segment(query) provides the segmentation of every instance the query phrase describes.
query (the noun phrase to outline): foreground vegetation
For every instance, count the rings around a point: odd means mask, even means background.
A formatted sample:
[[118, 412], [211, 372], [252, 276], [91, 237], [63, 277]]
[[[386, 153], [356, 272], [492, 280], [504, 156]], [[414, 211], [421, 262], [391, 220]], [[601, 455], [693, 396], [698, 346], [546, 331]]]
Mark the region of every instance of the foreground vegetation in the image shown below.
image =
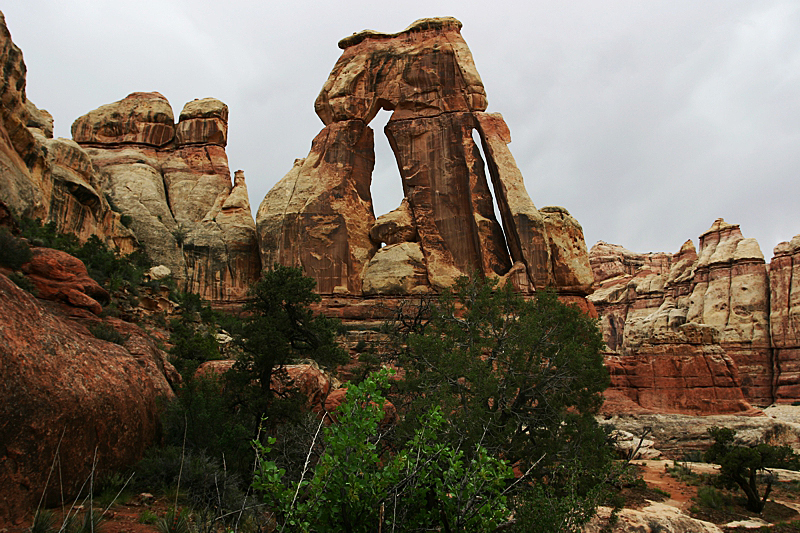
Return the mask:
[[[362, 378], [350, 383], [346, 401], [337, 411], [323, 416], [307, 411], [307, 396], [278, 394], [270, 385], [284, 364], [311, 360], [331, 371], [349, 358], [336, 339], [344, 330], [338, 322], [313, 314], [308, 307], [318, 300], [313, 282], [298, 270], [276, 265], [253, 287], [243, 312], [235, 316], [213, 310], [196, 295], [172, 292], [180, 313], [160, 326], [169, 331], [170, 359], [184, 377], [177, 399], [164, 407], [162, 439], [131, 471], [92, 481], [86, 504], [120, 502], [142, 491], [159, 493], [170, 500], [170, 517], [141, 516], [165, 532], [233, 530], [264, 531], [578, 531], [600, 503], [622, 505], [618, 489], [639, 484], [611, 454], [607, 436], [594, 419], [609, 381], [601, 356], [602, 339], [595, 323], [578, 310], [561, 304], [553, 293], [543, 290], [530, 301], [485, 279], [463, 280], [440, 296], [402, 305], [383, 331], [388, 340], [379, 346], [364, 346]], [[698, 493], [698, 508], [729, 505], [737, 489], [744, 492], [747, 508], [761, 513], [772, 490], [792, 490], [769, 480], [768, 469], [778, 466], [797, 468], [797, 457], [786, 448], [737, 446], [730, 430], [714, 428], [715, 443], [705, 459], [722, 464], [722, 473]], [[84, 260], [91, 275], [113, 294], [116, 305], [130, 304], [144, 288], [145, 254], [123, 259], [95, 237], [84, 243], [29, 221], [21, 224], [29, 242], [62, 249]], [[57, 522], [38, 512], [33, 532], [95, 530], [102, 525], [92, 513]], [[222, 358], [217, 335], [222, 332], [233, 338], [225, 355], [238, 361], [226, 374], [195, 375], [202, 362]], [[25, 242], [5, 231], [3, 264], [17, 271], [27, 255]]]

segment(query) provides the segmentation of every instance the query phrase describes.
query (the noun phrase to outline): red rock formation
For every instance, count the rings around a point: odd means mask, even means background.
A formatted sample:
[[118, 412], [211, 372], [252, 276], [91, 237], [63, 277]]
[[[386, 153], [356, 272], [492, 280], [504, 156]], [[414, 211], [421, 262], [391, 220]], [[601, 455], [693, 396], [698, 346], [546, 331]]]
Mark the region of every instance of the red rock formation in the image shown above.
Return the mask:
[[790, 403], [800, 399], [800, 235], [796, 235], [791, 241], [780, 243], [774, 250], [774, 255], [769, 268], [770, 290], [770, 326], [773, 352], [775, 400], [780, 403]]
[[228, 108], [219, 100], [208, 98], [187, 103], [180, 115], [178, 125], [174, 124], [172, 110], [167, 100], [158, 93], [133, 93], [123, 100], [103, 106], [77, 119], [72, 128], [74, 139], [85, 148], [93, 162], [107, 177], [104, 189], [116, 208], [131, 219], [130, 227], [153, 259], [169, 268], [175, 278], [188, 289], [211, 301], [219, 303], [244, 300], [249, 286], [261, 275], [254, 221], [251, 214], [243, 173], [238, 174], [232, 187], [226, 153]]
[[370, 192], [371, 174], [374, 164], [373, 131], [360, 120], [334, 122], [322, 130], [313, 141], [310, 154], [306, 159], [296, 161], [291, 171], [267, 194], [258, 211], [257, 217], [262, 263], [268, 267], [276, 263], [303, 268], [306, 275], [316, 278], [318, 291], [324, 294], [343, 293], [360, 294], [362, 269], [378, 247], [369, 239], [369, 232], [375, 220]]
[[120, 224], [120, 216], [112, 211], [100, 190], [102, 180], [85, 152], [72, 142], [64, 139], [53, 139], [52, 117], [46, 111], [40, 110], [26, 98], [25, 83], [26, 70], [21, 51], [15, 46], [0, 13], [0, 61], [4, 65], [0, 83], [0, 202], [17, 215], [41, 219], [46, 222], [54, 222], [60, 231], [73, 233], [83, 240], [95, 233], [103, 236], [127, 251], [132, 250], [133, 238], [129, 231]]
[[[326, 126], [315, 140], [309, 158], [297, 161], [293, 170], [263, 199], [257, 219], [263, 265], [277, 263], [299, 266], [316, 279], [319, 292], [327, 296], [378, 296], [421, 293], [448, 287], [460, 276], [473, 274], [508, 279], [524, 293], [551, 285], [561, 292], [582, 296], [588, 293], [592, 279], [581, 228], [563, 208], [537, 211], [525, 190], [523, 180], [508, 149], [510, 134], [500, 115], [486, 115], [486, 95], [470, 53], [460, 34], [461, 23], [452, 18], [421, 19], [399, 34], [364, 31], [339, 42], [343, 52], [316, 100], [315, 109]], [[373, 159], [371, 131], [366, 125], [382, 108], [393, 112], [385, 130], [397, 160], [405, 196], [401, 207], [375, 221], [369, 189]], [[503, 224], [497, 222], [480, 146], [472, 139], [475, 131], [481, 139]], [[343, 128], [352, 134], [332, 150], [330, 136]]]
[[32, 248], [32, 257], [31, 261], [22, 266], [22, 270], [36, 287], [38, 297], [44, 299], [64, 302], [74, 307], [86, 308], [98, 316], [102, 311], [102, 304], [107, 304], [110, 299], [108, 292], [89, 276], [86, 268], [82, 261], [64, 252], [47, 248]]
[[0, 328], [0, 479], [4, 497], [0, 499], [0, 523], [28, 517], [38, 503], [55, 457], [60, 481], [50, 481], [45, 500], [46, 505], [57, 505], [65, 498], [73, 497], [90, 474], [96, 453], [96, 477], [132, 465], [158, 434], [159, 398], [174, 396], [165, 375], [170, 374], [171, 367], [155, 344], [135, 325], [125, 324], [124, 333], [131, 335], [123, 346], [96, 339], [83, 325], [60, 314], [57, 307], [49, 307], [18, 288], [4, 276], [0, 274], [0, 314], [3, 318]]
[[[654, 355], [690, 355], [706, 357], [711, 354], [728, 358], [736, 372], [727, 377], [715, 371], [722, 366], [706, 365], [710, 376], [714, 376], [714, 387], [708, 390], [708, 400], [735, 381], [746, 399], [756, 405], [767, 405], [776, 399], [797, 398], [797, 385], [800, 381], [791, 344], [781, 344], [781, 311], [791, 289], [791, 258], [790, 245], [779, 247], [768, 277], [762, 254], [755, 240], [743, 238], [739, 227], [718, 219], [700, 238], [699, 254], [689, 240], [677, 254], [635, 254], [618, 246], [599, 243], [592, 248], [590, 258], [597, 282], [597, 289], [590, 299], [598, 309], [606, 344], [615, 357], [617, 367], [636, 368], [636, 374], [649, 371], [640, 364]], [[613, 385], [633, 397], [639, 396], [627, 388], [637, 385], [616, 377]], [[735, 408], [735, 398], [724, 392], [725, 401], [721, 405]], [[696, 408], [683, 404], [679, 407], [687, 412]], [[694, 328], [693, 336], [685, 337], [689, 327]], [[782, 356], [785, 364], [779, 365], [776, 356]], [[687, 394], [691, 397], [701, 393], [695, 390]]]

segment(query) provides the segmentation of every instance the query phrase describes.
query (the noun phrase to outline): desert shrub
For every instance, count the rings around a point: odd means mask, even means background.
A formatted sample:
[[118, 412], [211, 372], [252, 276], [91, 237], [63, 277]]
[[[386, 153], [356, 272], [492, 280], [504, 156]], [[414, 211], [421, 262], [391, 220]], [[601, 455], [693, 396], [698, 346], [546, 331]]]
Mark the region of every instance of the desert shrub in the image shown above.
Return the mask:
[[153, 525], [158, 521], [159, 517], [156, 513], [148, 509], [143, 509], [139, 515], [138, 520], [139, 523]]
[[170, 343], [172, 347], [169, 352], [171, 356], [171, 362], [182, 375], [185, 380], [191, 380], [197, 368], [205, 361], [220, 359], [220, 354], [215, 335], [215, 328], [202, 324], [196, 324], [183, 318], [170, 320]]
[[52, 511], [40, 509], [34, 515], [31, 526], [28, 530], [28, 533], [55, 533], [55, 524], [56, 518]]
[[182, 386], [176, 399], [167, 406], [163, 416], [164, 436], [165, 443], [169, 446], [180, 447], [185, 445], [187, 450], [204, 454], [219, 460], [224, 457], [228, 469], [245, 477], [251, 471], [254, 457], [250, 441], [256, 434], [257, 423], [249, 418], [246, 410], [236, 409], [229, 396], [224, 393], [221, 379], [211, 376], [189, 380]]
[[241, 478], [228, 470], [222, 460], [210, 457], [202, 451], [194, 450], [185, 450], [176, 446], [152, 447], [134, 468], [135, 474], [132, 483], [137, 490], [146, 490], [166, 493], [177, 488], [179, 478], [179, 500], [193, 508], [213, 508], [222, 512], [239, 509], [244, 499]]
[[38, 294], [38, 290], [36, 286], [31, 279], [27, 277], [24, 273], [20, 272], [13, 272], [7, 277], [13, 282], [21, 289], [25, 290], [35, 296]]
[[104, 322], [99, 322], [89, 326], [89, 330], [96, 338], [117, 344], [122, 345], [128, 340], [129, 336], [120, 333], [112, 326]]
[[697, 500], [699, 504], [705, 507], [717, 510], [723, 510], [730, 506], [730, 499], [717, 489], [711, 486], [703, 485], [698, 488], [697, 495]]
[[157, 530], [161, 533], [190, 533], [189, 513], [189, 509], [178, 510], [172, 506], [166, 513], [164, 517], [159, 519], [155, 524]]
[[17, 271], [21, 266], [31, 260], [32, 254], [28, 243], [12, 234], [6, 227], [0, 227], [0, 265]]

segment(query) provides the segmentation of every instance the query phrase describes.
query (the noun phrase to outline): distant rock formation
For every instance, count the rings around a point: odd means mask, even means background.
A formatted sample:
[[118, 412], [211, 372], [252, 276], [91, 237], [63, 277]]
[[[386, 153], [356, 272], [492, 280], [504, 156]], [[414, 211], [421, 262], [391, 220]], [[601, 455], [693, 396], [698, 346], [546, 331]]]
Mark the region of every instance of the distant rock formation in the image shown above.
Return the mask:
[[130, 218], [129, 226], [152, 258], [169, 268], [175, 278], [189, 290], [213, 302], [243, 301], [249, 287], [260, 276], [260, 263], [254, 222], [252, 216], [243, 172], [237, 171], [232, 187], [226, 152], [228, 107], [217, 99], [208, 98], [187, 103], [175, 125], [171, 105], [160, 93], [132, 93], [122, 100], [101, 107], [78, 118], [72, 125], [73, 138], [88, 154], [105, 179], [104, 189], [113, 207]]
[[616, 245], [599, 242], [589, 252], [597, 290], [589, 297], [600, 314], [605, 341], [610, 351], [606, 360], [612, 374], [612, 397], [629, 399], [639, 406], [661, 412], [724, 413], [748, 410], [747, 402], [762, 406], [772, 403], [797, 399], [800, 391], [800, 357], [796, 316], [800, 316], [800, 299], [791, 300], [792, 289], [797, 291], [792, 275], [800, 237], [777, 246], [774, 259], [768, 270], [757, 242], [743, 237], [739, 227], [718, 219], [700, 238], [699, 254], [688, 240], [677, 254], [656, 253], [636, 254]]
[[[521, 175], [507, 146], [511, 136], [500, 114], [486, 114], [487, 97], [456, 18], [421, 19], [402, 32], [393, 35], [364, 30], [339, 42], [343, 51], [314, 105], [325, 126], [314, 141], [308, 158], [297, 160], [293, 168], [265, 197], [256, 216], [262, 263], [299, 266], [316, 280], [319, 293], [335, 296], [382, 296], [425, 293], [451, 286], [459, 276], [476, 274], [499, 278], [514, 272], [508, 279], [523, 293], [551, 285], [564, 294], [587, 295], [593, 281], [581, 227], [564, 208], [536, 209], [527, 193]], [[373, 132], [367, 125], [382, 108], [393, 112], [385, 130], [397, 160], [405, 197], [399, 208], [375, 220], [370, 189], [374, 161]], [[496, 220], [486, 167], [501, 215], [502, 225]], [[487, 162], [473, 138], [477, 131]]]

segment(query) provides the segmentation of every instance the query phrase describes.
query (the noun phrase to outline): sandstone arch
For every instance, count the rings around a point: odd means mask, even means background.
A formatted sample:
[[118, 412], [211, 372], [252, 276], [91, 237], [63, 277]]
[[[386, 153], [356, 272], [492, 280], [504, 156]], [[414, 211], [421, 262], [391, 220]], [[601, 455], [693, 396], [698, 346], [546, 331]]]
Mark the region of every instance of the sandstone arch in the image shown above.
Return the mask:
[[[256, 217], [263, 265], [277, 263], [299, 266], [316, 279], [321, 294], [402, 294], [424, 292], [449, 286], [460, 275], [506, 276], [524, 292], [551, 285], [564, 293], [587, 295], [593, 280], [581, 228], [563, 207], [537, 210], [525, 190], [523, 179], [507, 146], [511, 137], [500, 114], [486, 114], [486, 93], [468, 48], [460, 34], [461, 23], [453, 18], [421, 19], [395, 35], [365, 30], [339, 41], [343, 52], [315, 102], [315, 109], [325, 126], [314, 141], [308, 158], [296, 161], [294, 167], [266, 196]], [[381, 108], [393, 112], [385, 130], [398, 164], [405, 198], [403, 205], [384, 220], [375, 220], [370, 189], [374, 158], [372, 129], [368, 125]], [[399, 219], [411, 219], [402, 232], [391, 232], [391, 240], [382, 241], [382, 236]], [[473, 139], [472, 131], [477, 130], [487, 162]], [[499, 222], [494, 215], [492, 189], [502, 216]]]

